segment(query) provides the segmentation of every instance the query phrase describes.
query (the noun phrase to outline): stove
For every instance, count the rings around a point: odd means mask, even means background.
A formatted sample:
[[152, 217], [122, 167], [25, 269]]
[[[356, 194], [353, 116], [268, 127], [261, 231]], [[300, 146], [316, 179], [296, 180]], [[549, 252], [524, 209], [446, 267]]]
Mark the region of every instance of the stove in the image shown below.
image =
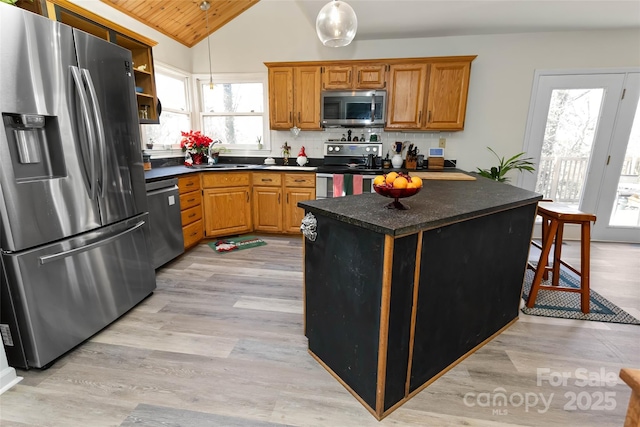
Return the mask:
[[350, 164], [363, 165], [368, 155], [372, 154], [377, 157], [379, 164], [379, 159], [382, 153], [382, 142], [362, 142], [340, 141], [329, 141], [324, 143], [324, 165], [340, 165], [344, 166]]

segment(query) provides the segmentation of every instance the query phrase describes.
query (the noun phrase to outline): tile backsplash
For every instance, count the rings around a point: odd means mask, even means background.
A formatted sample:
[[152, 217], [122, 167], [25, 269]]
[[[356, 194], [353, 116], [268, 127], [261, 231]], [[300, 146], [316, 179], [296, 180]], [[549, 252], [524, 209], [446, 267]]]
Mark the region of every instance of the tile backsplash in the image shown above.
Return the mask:
[[[328, 128], [320, 131], [301, 131], [296, 138], [290, 131], [271, 131], [271, 154], [277, 156], [281, 155], [281, 148], [286, 141], [291, 148], [291, 156], [297, 156], [300, 149], [304, 145], [307, 156], [311, 158], [323, 158], [323, 143], [330, 139], [341, 139], [343, 135], [347, 137], [348, 128]], [[407, 145], [412, 142], [425, 156], [431, 147], [438, 147], [439, 138], [443, 137], [447, 138], [447, 143], [452, 142], [451, 133], [433, 132], [395, 132], [385, 131], [381, 128], [351, 128], [353, 137], [358, 137], [359, 141], [362, 134], [368, 142], [372, 134], [377, 135], [378, 139], [383, 145], [383, 155], [391, 151], [393, 143], [397, 141], [408, 141]], [[447, 146], [445, 150], [447, 158], [455, 158], [452, 147]]]

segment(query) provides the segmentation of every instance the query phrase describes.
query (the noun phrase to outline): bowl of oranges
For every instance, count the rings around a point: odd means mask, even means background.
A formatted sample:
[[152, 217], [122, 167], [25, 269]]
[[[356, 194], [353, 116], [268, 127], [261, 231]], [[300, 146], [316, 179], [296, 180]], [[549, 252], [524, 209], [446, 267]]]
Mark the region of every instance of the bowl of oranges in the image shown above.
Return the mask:
[[392, 171], [387, 174], [376, 176], [373, 182], [373, 187], [377, 194], [394, 199], [395, 200], [384, 207], [391, 209], [406, 210], [410, 208], [400, 203], [399, 199], [413, 196], [419, 192], [422, 188], [422, 179], [418, 177], [412, 177], [401, 172]]

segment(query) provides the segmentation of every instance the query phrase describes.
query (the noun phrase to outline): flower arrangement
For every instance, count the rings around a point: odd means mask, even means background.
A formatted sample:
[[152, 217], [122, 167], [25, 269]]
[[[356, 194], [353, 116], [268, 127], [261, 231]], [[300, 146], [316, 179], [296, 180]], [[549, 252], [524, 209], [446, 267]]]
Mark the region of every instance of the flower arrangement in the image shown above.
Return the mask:
[[180, 145], [183, 152], [187, 152], [192, 155], [195, 154], [208, 154], [208, 150], [209, 146], [213, 141], [211, 138], [201, 133], [201, 131], [192, 131], [187, 132], [181, 132], [182, 138]]

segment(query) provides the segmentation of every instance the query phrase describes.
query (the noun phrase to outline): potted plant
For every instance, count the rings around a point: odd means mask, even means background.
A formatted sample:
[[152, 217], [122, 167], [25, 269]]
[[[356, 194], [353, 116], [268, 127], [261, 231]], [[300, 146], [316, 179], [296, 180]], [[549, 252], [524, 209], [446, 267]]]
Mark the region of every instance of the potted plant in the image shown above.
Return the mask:
[[192, 164], [202, 164], [205, 156], [208, 156], [209, 146], [213, 141], [211, 138], [201, 133], [201, 131], [194, 131], [192, 130], [188, 132], [181, 132], [182, 138], [180, 144], [182, 151], [186, 153], [185, 158], [185, 164], [189, 165]]
[[534, 158], [521, 158], [526, 152], [522, 152], [506, 160], [502, 157], [498, 156], [496, 152], [489, 147], [487, 147], [496, 157], [499, 161], [499, 165], [486, 169], [477, 168], [480, 175], [499, 182], [509, 182], [509, 178], [504, 175], [511, 170], [528, 171], [533, 173], [535, 164], [530, 161]]

